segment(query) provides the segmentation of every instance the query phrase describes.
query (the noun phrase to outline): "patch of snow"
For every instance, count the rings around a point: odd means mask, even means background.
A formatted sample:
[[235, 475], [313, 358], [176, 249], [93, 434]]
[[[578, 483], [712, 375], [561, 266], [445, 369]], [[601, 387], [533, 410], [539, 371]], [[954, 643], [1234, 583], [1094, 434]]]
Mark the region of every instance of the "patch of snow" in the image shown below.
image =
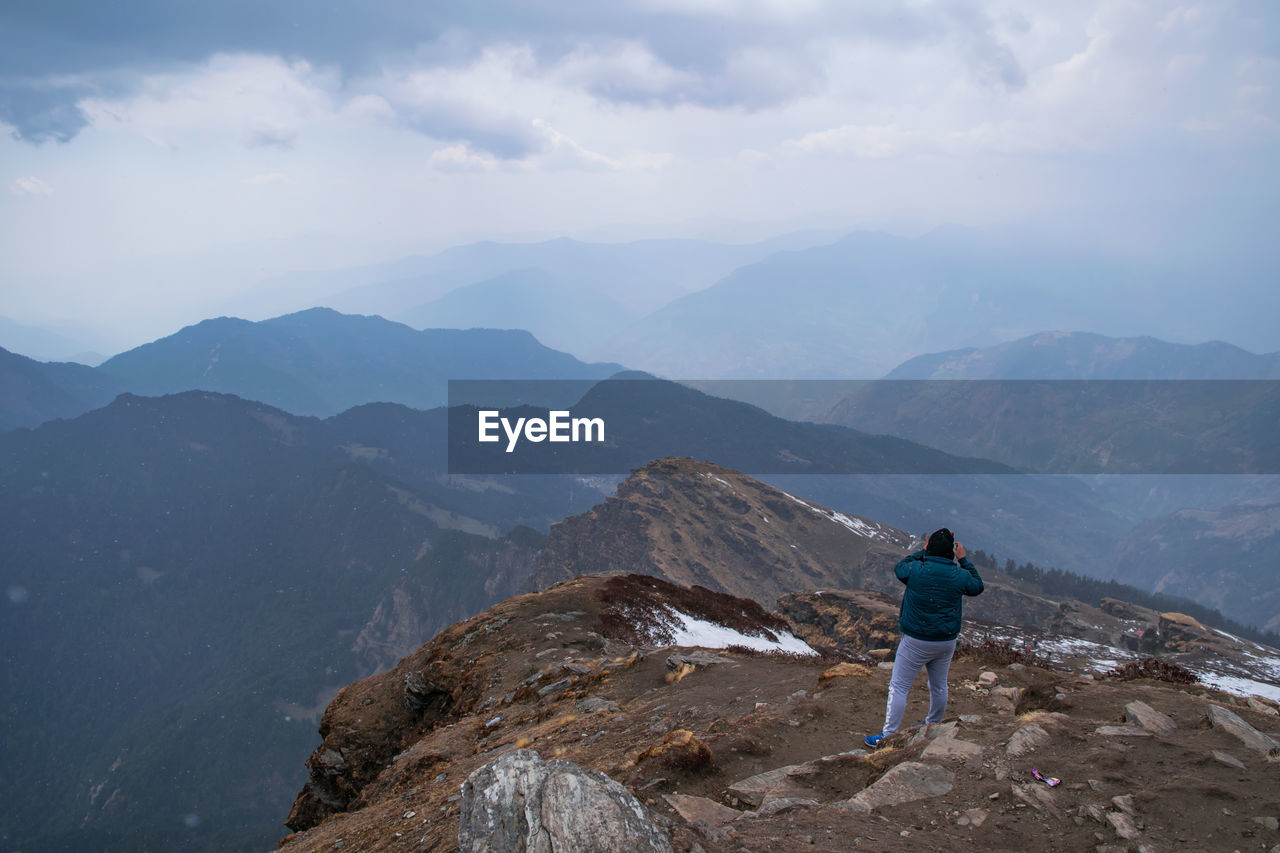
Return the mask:
[[736, 494], [736, 491], [730, 483], [719, 476], [706, 472], [701, 472], [700, 476], [706, 479], [711, 479], [720, 483]]
[[1079, 638], [1059, 637], [1041, 642], [1035, 647], [1035, 651], [1048, 654], [1051, 659], [1058, 657], [1069, 657], [1084, 658], [1088, 668], [1098, 672], [1106, 672], [1119, 666], [1119, 659], [1136, 659], [1136, 654], [1111, 646]]
[[776, 639], [745, 634], [720, 624], [697, 619], [670, 607], [663, 607], [663, 613], [654, 614], [673, 633], [672, 646], [711, 648], [725, 648], [729, 646], [741, 646], [759, 651], [813, 656], [817, 654], [808, 644], [786, 631], [771, 631]]
[[1244, 651], [1243, 656], [1259, 670], [1268, 677], [1280, 681], [1280, 659], [1273, 656], [1268, 656], [1260, 655]]
[[1247, 678], [1201, 670], [1193, 670], [1204, 684], [1238, 696], [1244, 696], [1259, 695], [1280, 702], [1280, 686]]
[[865, 538], [878, 539], [888, 542], [892, 542], [894, 538], [883, 526], [876, 523], [869, 523], [861, 519], [851, 517], [838, 511], [829, 511], [814, 505], [789, 493], [782, 492], [787, 498], [817, 514], [844, 527], [854, 533]]

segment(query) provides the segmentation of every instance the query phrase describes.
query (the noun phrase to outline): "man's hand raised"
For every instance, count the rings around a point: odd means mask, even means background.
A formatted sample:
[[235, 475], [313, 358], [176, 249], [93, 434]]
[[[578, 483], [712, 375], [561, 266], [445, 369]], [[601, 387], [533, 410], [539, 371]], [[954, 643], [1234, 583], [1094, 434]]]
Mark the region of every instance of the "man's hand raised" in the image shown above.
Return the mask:
[[964, 559], [967, 553], [963, 545], [959, 542], [955, 542], [954, 551], [955, 559], [958, 560]]

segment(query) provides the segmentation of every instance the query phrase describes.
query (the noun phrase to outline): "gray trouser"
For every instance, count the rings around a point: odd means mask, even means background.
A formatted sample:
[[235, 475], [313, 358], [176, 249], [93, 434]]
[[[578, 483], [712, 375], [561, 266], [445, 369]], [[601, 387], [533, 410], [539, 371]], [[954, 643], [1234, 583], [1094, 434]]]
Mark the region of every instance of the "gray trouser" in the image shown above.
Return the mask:
[[902, 723], [908, 691], [922, 667], [927, 671], [930, 695], [930, 708], [925, 723], [937, 723], [942, 721], [948, 697], [947, 682], [949, 668], [955, 648], [956, 640], [933, 642], [919, 640], [904, 634], [898, 646], [889, 687], [886, 709], [886, 721], [882, 732], [886, 737], [896, 732]]

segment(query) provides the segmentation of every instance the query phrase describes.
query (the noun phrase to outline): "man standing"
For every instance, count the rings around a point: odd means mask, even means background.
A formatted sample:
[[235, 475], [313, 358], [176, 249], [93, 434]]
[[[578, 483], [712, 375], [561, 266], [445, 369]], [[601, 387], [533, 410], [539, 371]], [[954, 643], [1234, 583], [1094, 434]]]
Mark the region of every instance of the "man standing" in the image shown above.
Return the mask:
[[922, 666], [927, 671], [930, 694], [930, 708], [925, 723], [937, 723], [942, 720], [948, 696], [947, 675], [962, 621], [963, 595], [976, 596], [983, 591], [984, 585], [975, 567], [967, 558], [963, 545], [957, 542], [949, 529], [943, 528], [928, 536], [926, 548], [911, 554], [896, 565], [895, 574], [906, 586], [900, 612], [899, 626], [902, 634], [896, 655], [888, 693], [885, 725], [880, 733], [868, 735], [863, 741], [871, 748], [878, 747], [882, 739], [895, 733], [901, 724], [908, 692]]

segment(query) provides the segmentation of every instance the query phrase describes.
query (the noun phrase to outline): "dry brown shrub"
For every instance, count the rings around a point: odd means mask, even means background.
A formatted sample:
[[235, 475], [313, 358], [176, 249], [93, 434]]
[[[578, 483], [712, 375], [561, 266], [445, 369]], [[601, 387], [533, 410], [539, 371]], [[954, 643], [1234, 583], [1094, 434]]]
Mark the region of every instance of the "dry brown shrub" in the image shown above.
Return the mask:
[[647, 575], [629, 574], [610, 577], [597, 594], [601, 602], [606, 605], [599, 616], [603, 635], [635, 645], [667, 645], [675, 638], [661, 616], [666, 609], [673, 608], [693, 618], [725, 626], [748, 635], [776, 639], [776, 632], [789, 632], [789, 626], [783, 618], [767, 612], [758, 602], [710, 590], [698, 585], [687, 588]]
[[683, 729], [677, 729], [666, 735], [662, 743], [650, 747], [638, 754], [633, 762], [633, 766], [649, 759], [659, 759], [669, 769], [687, 772], [699, 772], [710, 768], [713, 763], [713, 757], [709, 748], [690, 731]]
[[859, 664], [847, 662], [842, 662], [824, 671], [819, 677], [819, 682], [831, 679], [843, 677], [855, 677], [859, 678], [872, 676], [873, 672], [868, 668]]
[[690, 674], [695, 671], [696, 667], [692, 664], [686, 663], [681, 663], [677, 669], [666, 674], [665, 679], [668, 684], [672, 684], [677, 683]]

